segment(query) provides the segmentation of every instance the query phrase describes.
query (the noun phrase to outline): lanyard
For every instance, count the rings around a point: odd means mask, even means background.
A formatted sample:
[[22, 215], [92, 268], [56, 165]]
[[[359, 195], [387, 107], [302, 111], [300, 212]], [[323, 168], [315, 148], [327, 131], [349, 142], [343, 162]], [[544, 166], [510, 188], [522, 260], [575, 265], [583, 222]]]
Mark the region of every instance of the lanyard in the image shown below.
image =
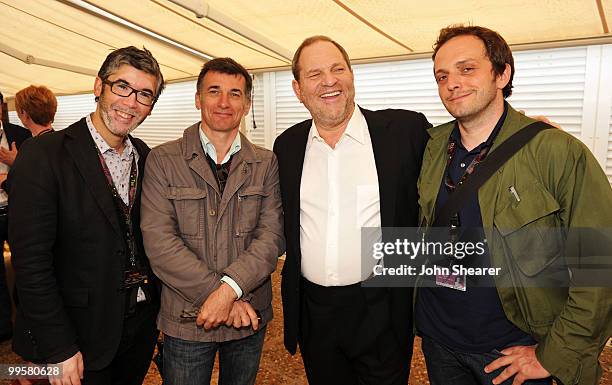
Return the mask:
[[114, 200], [121, 210], [126, 228], [126, 239], [128, 244], [129, 256], [129, 261], [132, 269], [136, 269], [136, 247], [135, 238], [133, 232], [133, 226], [131, 218], [131, 210], [133, 206], [135, 198], [137, 179], [137, 170], [134, 153], [131, 156], [132, 160], [131, 164], [130, 173], [128, 200], [129, 204], [127, 206], [121, 198], [112, 179], [112, 176], [103, 156], [97, 146], [96, 147], [100, 162], [112, 193]]
[[469, 175], [473, 173], [477, 165], [484, 160], [491, 146], [486, 144], [472, 161], [466, 169], [464, 173], [459, 180], [457, 184], [455, 184], [450, 176], [450, 166], [455, 155], [458, 144], [453, 137], [449, 138], [447, 150], [448, 158], [446, 168], [445, 185], [449, 193], [451, 193], [455, 190], [457, 186], [463, 184]]
[[[447, 150], [448, 157], [445, 176], [445, 185], [449, 194], [453, 193], [457, 187], [459, 185], [463, 184], [468, 177], [473, 173], [477, 165], [484, 160], [491, 146], [492, 145], [486, 145], [482, 148], [477, 156], [472, 160], [459, 180], [457, 184], [454, 183], [450, 175], [450, 166], [454, 158], [458, 144], [452, 136], [449, 138]], [[459, 234], [459, 227], [461, 226], [458, 211], [450, 219], [450, 236], [452, 241], [457, 241]]]
[[48, 128], [46, 129], [45, 129], [36, 135], [36, 137], [38, 137], [48, 133], [53, 132], [53, 129], [52, 128]]
[[134, 201], [136, 191], [137, 177], [137, 169], [135, 163], [135, 158], [133, 153], [131, 156], [131, 165], [130, 172], [129, 185], [128, 200], [129, 204], [127, 206], [121, 198], [117, 190], [108, 167], [103, 156], [100, 151], [96, 146], [97, 151], [101, 165], [114, 198], [118, 200], [121, 204], [121, 208], [124, 214], [129, 217]]

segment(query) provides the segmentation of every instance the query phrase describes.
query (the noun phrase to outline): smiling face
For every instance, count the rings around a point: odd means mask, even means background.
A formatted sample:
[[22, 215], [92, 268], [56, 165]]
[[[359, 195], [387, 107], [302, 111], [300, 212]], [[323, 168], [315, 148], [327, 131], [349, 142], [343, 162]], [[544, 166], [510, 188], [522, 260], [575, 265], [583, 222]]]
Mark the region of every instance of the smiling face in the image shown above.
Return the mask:
[[502, 90], [509, 81], [510, 67], [508, 63], [504, 72], [500, 75], [496, 75], [491, 62], [487, 56], [484, 44], [478, 37], [470, 35], [462, 35], [452, 38], [442, 45], [435, 56], [434, 65], [434, 71], [440, 98], [449, 113], [460, 122], [472, 121], [502, 106], [504, 102]]
[[207, 136], [214, 132], [225, 132], [238, 131], [241, 120], [248, 112], [250, 107], [250, 100], [245, 90], [245, 80], [243, 76], [238, 74], [228, 74], [215, 71], [208, 71], [204, 77], [200, 89], [196, 94], [195, 100], [196, 106], [201, 111], [202, 127]]
[[[95, 81], [94, 90], [95, 96], [99, 97], [98, 105], [95, 114], [98, 114], [103, 123], [101, 127], [95, 126], [105, 140], [108, 135], [118, 138], [124, 138], [144, 121], [147, 116], [151, 113], [152, 107], [143, 105], [137, 101], [135, 93], [127, 97], [122, 97], [111, 92], [111, 86], [104, 83], [98, 76]], [[155, 76], [128, 65], [122, 65], [119, 69], [110, 75], [106, 81], [111, 82], [120, 81], [136, 90], [145, 91], [155, 94], [157, 80]]]
[[332, 129], [347, 123], [352, 115], [355, 106], [354, 99], [355, 95], [353, 74], [338, 48], [334, 44], [327, 41], [318, 41], [303, 48], [299, 60], [299, 66], [300, 70], [299, 81], [293, 80], [292, 85], [297, 97], [311, 113], [317, 128]]

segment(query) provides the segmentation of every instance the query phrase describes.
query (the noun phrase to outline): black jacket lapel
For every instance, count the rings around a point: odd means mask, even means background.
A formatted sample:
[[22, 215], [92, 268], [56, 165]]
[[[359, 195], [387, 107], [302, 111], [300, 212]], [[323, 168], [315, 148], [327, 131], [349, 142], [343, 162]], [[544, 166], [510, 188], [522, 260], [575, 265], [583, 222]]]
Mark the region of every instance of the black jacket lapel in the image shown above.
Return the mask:
[[292, 245], [297, 248], [292, 252], [297, 256], [296, 261], [299, 267], [301, 258], [300, 247], [300, 190], [305, 154], [308, 138], [308, 134], [312, 124], [312, 120], [308, 120], [298, 124], [292, 131], [292, 135], [287, 142], [287, 147], [277, 150], [286, 155], [283, 157], [286, 164], [281, 166], [286, 170], [281, 178], [287, 185], [281, 187], [286, 193], [286, 199], [285, 216], [290, 216], [285, 220], [287, 225], [292, 227], [286, 232], [287, 236], [293, 238], [287, 241], [287, 245]]
[[138, 154], [138, 165], [137, 163], [138, 171], [138, 180], [136, 193], [134, 206], [135, 210], [139, 210], [139, 203], [141, 194], [142, 184], [146, 159], [150, 150], [148, 146], [143, 142], [139, 139], [136, 139], [131, 136], [130, 135], [130, 139]]
[[66, 150], [73, 159], [76, 167], [79, 171], [96, 202], [119, 236], [122, 236], [122, 234], [116, 209], [109, 186], [100, 164], [93, 139], [89, 133], [85, 118], [65, 129], [67, 138], [65, 144]]
[[394, 137], [391, 135], [389, 125], [390, 121], [385, 114], [360, 108], [366, 120], [371, 139], [376, 166], [379, 186], [381, 223], [382, 227], [389, 227], [394, 226], [396, 199], [397, 172], [399, 155], [395, 153], [398, 146]]

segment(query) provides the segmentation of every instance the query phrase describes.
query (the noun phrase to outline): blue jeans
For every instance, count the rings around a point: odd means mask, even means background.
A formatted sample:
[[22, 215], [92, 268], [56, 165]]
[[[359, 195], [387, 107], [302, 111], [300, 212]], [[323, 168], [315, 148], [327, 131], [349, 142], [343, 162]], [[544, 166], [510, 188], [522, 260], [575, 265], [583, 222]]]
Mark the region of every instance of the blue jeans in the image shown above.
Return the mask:
[[164, 370], [164, 385], [206, 385], [210, 384], [216, 353], [219, 351], [219, 385], [254, 385], [259, 366], [260, 358], [264, 340], [266, 327], [264, 327], [252, 335], [242, 339], [223, 342], [207, 342], [189, 341], [165, 335], [164, 340], [163, 366]]
[[[485, 353], [475, 353], [461, 352], [440, 344], [426, 336], [422, 337], [422, 348], [425, 358], [429, 379], [431, 385], [488, 385], [492, 384], [492, 380], [500, 374], [504, 368], [501, 368], [493, 372], [488, 374], [484, 372], [484, 367], [496, 359], [502, 356], [501, 352], [495, 349], [493, 351]], [[536, 380], [527, 380], [522, 385], [552, 385], [551, 378]], [[511, 385], [514, 378], [513, 376], [500, 385]]]

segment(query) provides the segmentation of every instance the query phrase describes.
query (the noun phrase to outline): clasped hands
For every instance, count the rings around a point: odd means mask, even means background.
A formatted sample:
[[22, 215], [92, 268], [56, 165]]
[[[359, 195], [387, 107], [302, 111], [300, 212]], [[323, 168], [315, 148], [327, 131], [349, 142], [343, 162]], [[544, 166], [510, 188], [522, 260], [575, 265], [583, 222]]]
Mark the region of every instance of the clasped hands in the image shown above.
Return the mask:
[[258, 330], [259, 324], [259, 320], [255, 309], [247, 302], [242, 300], [238, 300], [235, 292], [227, 283], [223, 282], [220, 287], [210, 294], [202, 306], [196, 320], [196, 324], [203, 327], [207, 330], [218, 327], [223, 324], [237, 328], [251, 326], [254, 330]]

